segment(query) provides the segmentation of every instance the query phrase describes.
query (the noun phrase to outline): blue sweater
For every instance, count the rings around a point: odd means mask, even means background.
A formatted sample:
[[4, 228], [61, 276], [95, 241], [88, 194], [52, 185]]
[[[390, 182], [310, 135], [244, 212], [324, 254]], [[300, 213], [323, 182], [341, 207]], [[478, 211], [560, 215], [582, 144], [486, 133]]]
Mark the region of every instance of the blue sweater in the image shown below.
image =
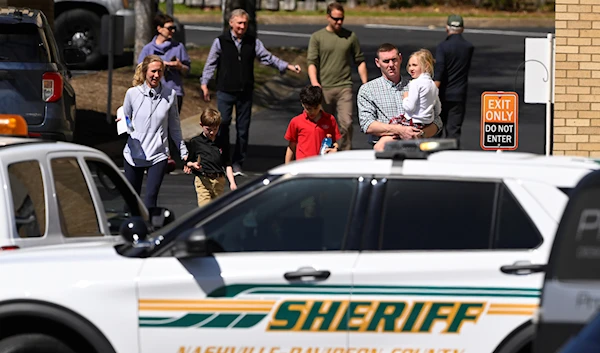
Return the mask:
[[179, 148], [181, 157], [187, 156], [188, 152], [182, 137], [180, 122], [177, 106], [177, 96], [174, 90], [161, 85], [155, 89], [150, 88], [146, 83], [127, 89], [123, 105], [125, 115], [130, 116], [135, 130], [130, 134], [123, 152], [125, 160], [132, 166], [141, 167], [147, 167], [167, 159], [169, 155], [168, 138], [170, 132], [171, 137]]
[[[157, 35], [149, 43], [144, 46], [139, 55], [138, 60], [140, 64], [147, 55], [158, 55], [165, 61], [173, 61], [172, 58], [176, 57], [185, 65], [191, 68], [191, 64], [189, 56], [183, 44], [175, 41], [166, 41], [159, 45], [156, 42]], [[183, 82], [183, 78], [180, 71], [172, 68], [166, 67], [165, 74], [163, 78], [162, 83], [165, 87], [176, 90], [178, 96], [184, 96]]]

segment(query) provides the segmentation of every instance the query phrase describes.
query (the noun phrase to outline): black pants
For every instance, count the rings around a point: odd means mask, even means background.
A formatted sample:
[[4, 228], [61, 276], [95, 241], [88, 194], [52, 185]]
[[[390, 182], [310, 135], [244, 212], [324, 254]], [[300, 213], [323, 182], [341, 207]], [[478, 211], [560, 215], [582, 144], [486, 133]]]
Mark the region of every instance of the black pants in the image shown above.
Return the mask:
[[140, 196], [143, 182], [144, 174], [146, 170], [148, 175], [146, 185], [146, 194], [144, 198], [144, 203], [147, 208], [156, 207], [160, 187], [164, 177], [167, 166], [167, 159], [149, 167], [135, 167], [131, 165], [126, 161], [124, 161], [124, 173], [127, 180], [133, 187]]
[[466, 105], [464, 101], [460, 102], [448, 102], [442, 102], [441, 119], [444, 125], [442, 137], [447, 138], [456, 138], [460, 144], [461, 131], [464, 119], [465, 113], [465, 107]]
[[232, 158], [232, 163], [242, 165], [246, 157], [249, 143], [249, 132], [251, 117], [251, 113], [253, 94], [252, 90], [247, 90], [240, 92], [231, 92], [217, 91], [217, 105], [222, 117], [222, 121], [216, 139], [217, 145], [223, 149], [223, 153], [230, 153], [230, 137], [229, 128], [232, 121], [232, 113], [234, 105], [236, 110], [236, 127], [237, 135], [235, 149]]

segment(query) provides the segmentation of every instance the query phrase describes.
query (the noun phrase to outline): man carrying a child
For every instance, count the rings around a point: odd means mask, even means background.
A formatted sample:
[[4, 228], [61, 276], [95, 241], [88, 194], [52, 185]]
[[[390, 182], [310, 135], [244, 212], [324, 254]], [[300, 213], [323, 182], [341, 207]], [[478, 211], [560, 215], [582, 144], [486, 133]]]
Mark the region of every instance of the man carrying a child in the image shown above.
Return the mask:
[[400, 139], [410, 139], [434, 137], [441, 131], [443, 125], [439, 116], [435, 116], [433, 122], [421, 127], [389, 123], [396, 121], [405, 114], [403, 103], [404, 95], [408, 90], [409, 79], [400, 76], [400, 66], [402, 62], [402, 56], [394, 45], [385, 42], [378, 49], [375, 64], [380, 68], [382, 76], [368, 82], [360, 87], [357, 98], [359, 121], [362, 131], [370, 136], [370, 142], [375, 145], [381, 136], [395, 136]]

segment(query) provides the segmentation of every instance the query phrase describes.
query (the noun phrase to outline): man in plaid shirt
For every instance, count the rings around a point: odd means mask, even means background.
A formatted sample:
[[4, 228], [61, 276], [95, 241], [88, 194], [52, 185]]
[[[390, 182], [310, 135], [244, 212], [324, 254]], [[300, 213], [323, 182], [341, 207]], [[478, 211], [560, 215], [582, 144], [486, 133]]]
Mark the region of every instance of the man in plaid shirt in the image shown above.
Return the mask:
[[370, 136], [370, 142], [375, 144], [380, 136], [390, 136], [395, 135], [402, 139], [412, 139], [424, 137], [432, 137], [438, 134], [443, 125], [439, 116], [435, 117], [433, 123], [425, 126], [422, 130], [412, 126], [405, 126], [398, 124], [389, 124], [390, 120], [404, 114], [402, 103], [404, 92], [408, 91], [409, 80], [400, 76], [400, 68], [402, 57], [397, 48], [393, 44], [385, 43], [378, 48], [377, 55], [375, 62], [382, 72], [382, 76], [368, 82], [360, 87], [357, 98], [359, 121], [362, 131]]

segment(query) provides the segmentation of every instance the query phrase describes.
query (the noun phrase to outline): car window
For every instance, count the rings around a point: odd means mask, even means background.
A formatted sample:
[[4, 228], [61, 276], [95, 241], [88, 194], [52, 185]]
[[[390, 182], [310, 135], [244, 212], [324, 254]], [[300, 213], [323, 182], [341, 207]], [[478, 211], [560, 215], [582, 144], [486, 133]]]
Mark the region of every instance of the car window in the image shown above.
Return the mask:
[[49, 63], [49, 54], [46, 50], [46, 46], [41, 37], [40, 31], [43, 30], [31, 23], [17, 23], [13, 24], [0, 24], [0, 61], [7, 62]]
[[541, 244], [542, 238], [537, 228], [506, 186], [502, 184], [499, 190], [499, 196], [496, 238], [494, 248], [501, 249], [530, 249], [535, 248]]
[[73, 157], [57, 158], [51, 160], [51, 165], [56, 193], [58, 202], [58, 209], [63, 233], [65, 237], [79, 237], [100, 236], [104, 235], [99, 230], [98, 219], [90, 193], [77, 159]]
[[110, 165], [96, 160], [86, 160], [86, 163], [93, 177], [94, 186], [98, 190], [109, 225], [110, 233], [115, 235], [119, 235], [119, 229], [123, 221], [130, 216], [140, 216], [141, 214], [137, 200], [128, 188], [124, 181]]
[[561, 187], [563, 188], [559, 188], [559, 190], [563, 192], [565, 195], [570, 196], [570, 194], [573, 189], [574, 188]]
[[231, 208], [203, 225], [206, 235], [226, 252], [279, 251], [321, 251], [342, 249], [346, 233], [350, 211], [353, 206], [357, 183], [356, 179], [328, 178], [299, 178], [285, 181], [271, 186], [266, 190]]
[[8, 172], [14, 212], [16, 229], [19, 237], [24, 238], [40, 237], [45, 234], [46, 224], [46, 209], [45, 202], [44, 187], [40, 165], [38, 161], [26, 161], [12, 164], [8, 166]]
[[489, 249], [491, 244], [492, 218], [496, 183], [471, 181], [428, 180], [390, 179], [385, 193], [380, 244], [380, 250], [432, 250]]

